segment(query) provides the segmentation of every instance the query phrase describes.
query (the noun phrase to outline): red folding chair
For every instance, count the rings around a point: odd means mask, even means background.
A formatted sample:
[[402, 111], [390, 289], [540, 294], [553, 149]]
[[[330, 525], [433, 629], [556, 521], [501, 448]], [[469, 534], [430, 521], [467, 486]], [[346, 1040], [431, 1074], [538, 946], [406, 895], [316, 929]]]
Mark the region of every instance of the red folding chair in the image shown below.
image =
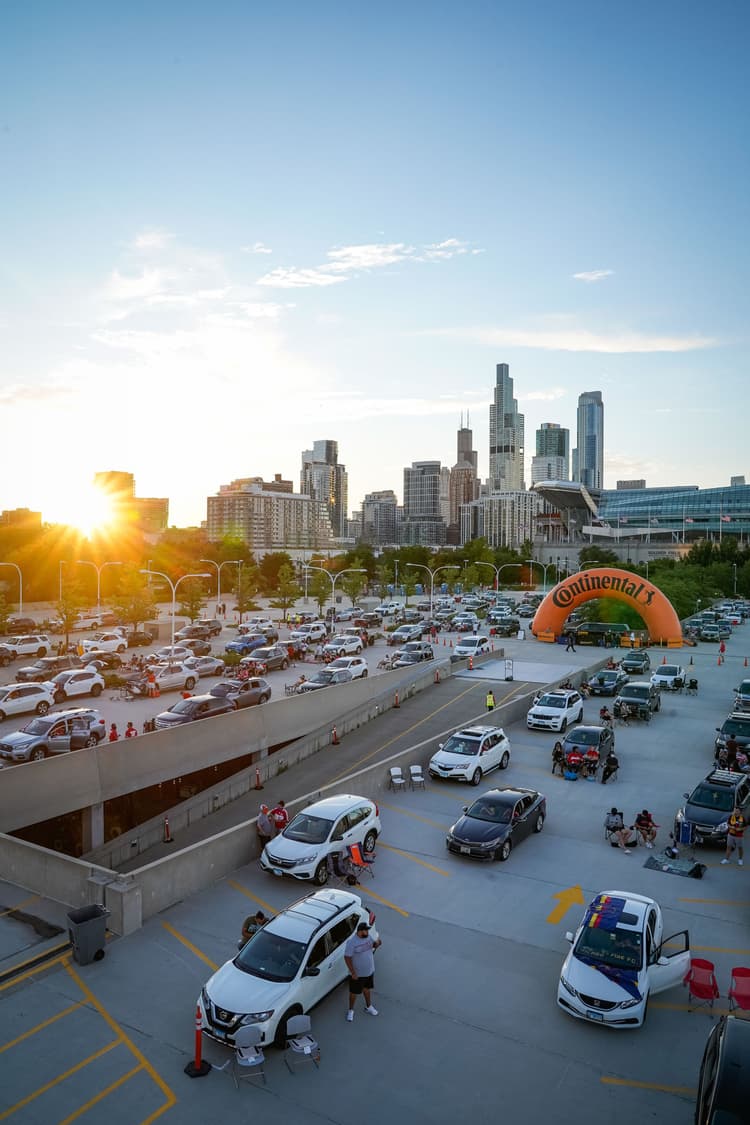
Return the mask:
[[736, 967], [731, 970], [731, 975], [730, 988], [728, 994], [730, 1011], [736, 1007], [745, 1010], [750, 1010], [750, 968]]
[[690, 962], [690, 967], [683, 980], [683, 985], [688, 986], [689, 998], [688, 1010], [692, 1011], [691, 1003], [694, 999], [698, 1004], [707, 1004], [712, 1012], [714, 999], [720, 996], [713, 963], [705, 959], [693, 958]]
[[359, 844], [353, 844], [347, 846], [351, 864], [358, 878], [365, 873], [374, 879], [374, 873], [373, 868], [375, 859], [366, 857], [362, 851]]

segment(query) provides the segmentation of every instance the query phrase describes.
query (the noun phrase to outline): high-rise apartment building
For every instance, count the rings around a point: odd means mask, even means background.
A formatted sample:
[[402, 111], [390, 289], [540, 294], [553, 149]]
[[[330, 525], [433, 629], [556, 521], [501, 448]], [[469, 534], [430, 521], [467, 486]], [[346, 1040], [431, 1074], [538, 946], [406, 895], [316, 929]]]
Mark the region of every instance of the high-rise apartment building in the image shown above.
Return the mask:
[[338, 463], [338, 442], [331, 440], [318, 440], [313, 443], [313, 448], [302, 453], [300, 492], [308, 495], [326, 505], [334, 535], [341, 538], [345, 535], [348, 504], [348, 477], [345, 467]]
[[300, 548], [311, 549], [324, 549], [332, 546], [334, 538], [326, 504], [306, 494], [293, 494], [291, 481], [283, 481], [278, 474], [270, 485], [259, 477], [239, 479], [220, 487], [218, 494], [207, 498], [207, 513], [206, 530], [209, 540], [218, 541], [227, 536], [240, 539], [252, 550], [261, 552]]
[[496, 383], [492, 402], [490, 407], [489, 444], [489, 484], [492, 491], [521, 491], [525, 489], [524, 476], [524, 416], [518, 412], [517, 402], [514, 396], [513, 380], [510, 376], [508, 364], [498, 364], [496, 368]]
[[168, 527], [169, 505], [168, 498], [141, 498], [135, 496], [135, 480], [133, 474], [121, 471], [105, 471], [94, 474], [93, 483], [95, 488], [107, 498], [112, 525], [131, 526], [146, 535], [157, 535]]
[[362, 538], [364, 542], [376, 545], [396, 544], [396, 528], [398, 501], [395, 493], [391, 490], [380, 490], [365, 495], [362, 507]]
[[583, 392], [579, 397], [577, 413], [577, 445], [573, 453], [573, 480], [579, 481], [587, 487], [599, 490], [603, 488], [604, 431], [602, 395], [600, 391]]
[[517, 549], [524, 541], [533, 539], [536, 521], [540, 508], [540, 500], [537, 493], [523, 490], [494, 492], [462, 506], [460, 511], [461, 543], [484, 536], [490, 546]]
[[441, 465], [439, 461], [415, 462], [404, 470], [404, 494], [403, 519], [399, 526], [399, 537], [401, 542], [412, 544], [439, 545], [445, 542], [446, 525], [441, 512]]

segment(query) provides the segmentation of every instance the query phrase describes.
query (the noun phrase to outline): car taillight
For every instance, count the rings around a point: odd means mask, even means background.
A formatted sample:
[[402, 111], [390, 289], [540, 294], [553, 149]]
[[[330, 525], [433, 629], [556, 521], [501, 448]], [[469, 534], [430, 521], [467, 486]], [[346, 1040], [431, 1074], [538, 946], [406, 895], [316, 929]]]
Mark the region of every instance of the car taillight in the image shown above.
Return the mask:
[[368, 913], [368, 922], [370, 926], [373, 926], [376, 916], [374, 912], [371, 909]]
[[375, 805], [375, 810], [376, 816], [379, 816], [379, 809], [377, 803]]

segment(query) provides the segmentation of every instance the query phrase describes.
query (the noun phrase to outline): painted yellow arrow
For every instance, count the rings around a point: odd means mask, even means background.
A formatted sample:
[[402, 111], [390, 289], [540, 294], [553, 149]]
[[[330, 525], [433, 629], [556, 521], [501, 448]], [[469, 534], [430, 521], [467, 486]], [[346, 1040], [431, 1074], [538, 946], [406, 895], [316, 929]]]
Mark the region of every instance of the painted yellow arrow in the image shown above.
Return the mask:
[[559, 923], [572, 905], [583, 905], [585, 901], [581, 886], [575, 886], [563, 890], [553, 895], [554, 899], [558, 900], [558, 904], [547, 917], [546, 921], [551, 924]]

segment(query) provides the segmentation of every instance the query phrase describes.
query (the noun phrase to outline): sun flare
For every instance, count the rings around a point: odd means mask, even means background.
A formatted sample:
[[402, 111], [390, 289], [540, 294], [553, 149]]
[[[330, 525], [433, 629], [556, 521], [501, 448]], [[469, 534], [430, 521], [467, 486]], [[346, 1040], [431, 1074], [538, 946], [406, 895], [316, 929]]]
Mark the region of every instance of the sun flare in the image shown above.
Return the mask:
[[53, 522], [63, 524], [79, 532], [87, 538], [98, 532], [102, 532], [116, 521], [111, 497], [102, 490], [95, 487], [89, 487], [75, 497], [73, 503], [62, 506], [55, 514]]

